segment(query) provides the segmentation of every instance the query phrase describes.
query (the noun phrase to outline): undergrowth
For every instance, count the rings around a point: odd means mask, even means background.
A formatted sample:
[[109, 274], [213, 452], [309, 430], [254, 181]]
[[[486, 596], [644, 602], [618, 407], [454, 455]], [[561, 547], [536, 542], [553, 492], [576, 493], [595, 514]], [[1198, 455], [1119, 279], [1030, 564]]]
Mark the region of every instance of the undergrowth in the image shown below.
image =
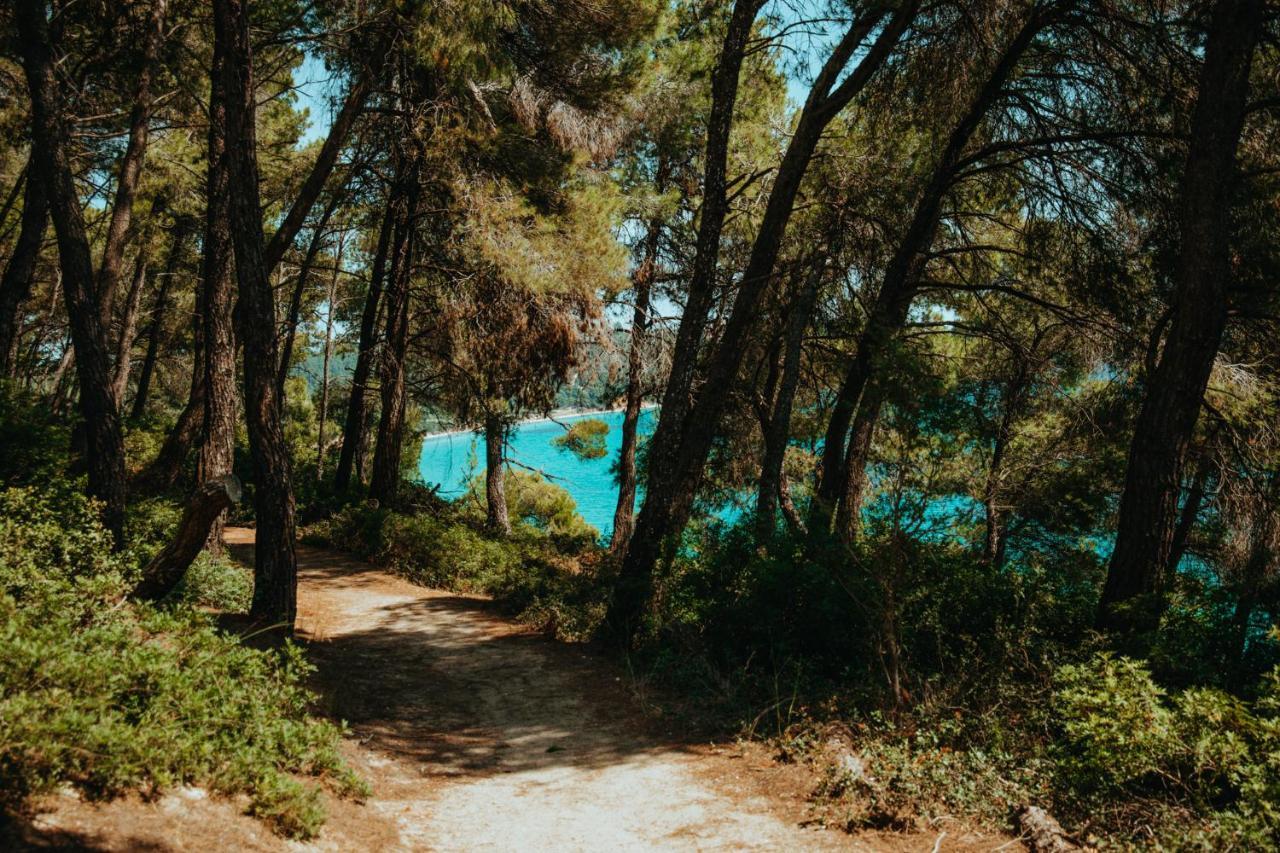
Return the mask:
[[[109, 535], [96, 523], [94, 507], [72, 488], [53, 492], [16, 487], [0, 493], [0, 806], [12, 812], [66, 783], [93, 799], [108, 798], [136, 790], [149, 797], [177, 785], [200, 785], [225, 794], [248, 793], [252, 811], [284, 835], [312, 838], [325, 818], [318, 785], [344, 796], [362, 796], [367, 789], [338, 756], [341, 728], [308, 715], [314, 696], [303, 686], [310, 669], [297, 646], [259, 651], [216, 629], [210, 619], [182, 604], [161, 609], [129, 602], [123, 597], [137, 571], [128, 553], [113, 555]], [[207, 592], [193, 592], [209, 574], [209, 563], [189, 580], [188, 599], [208, 600]], [[224, 602], [242, 594], [220, 592], [214, 597]]]

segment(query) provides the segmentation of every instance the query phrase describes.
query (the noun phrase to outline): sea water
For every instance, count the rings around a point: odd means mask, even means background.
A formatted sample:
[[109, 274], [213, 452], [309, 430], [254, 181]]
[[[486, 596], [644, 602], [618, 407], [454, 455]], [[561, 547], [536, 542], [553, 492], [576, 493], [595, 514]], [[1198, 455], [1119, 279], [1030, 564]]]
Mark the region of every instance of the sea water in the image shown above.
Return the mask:
[[[610, 533], [619, 490], [614, 471], [621, 449], [623, 412], [618, 410], [527, 421], [516, 425], [508, 437], [507, 456], [512, 469], [534, 471], [567, 490], [576, 503], [578, 512], [606, 539]], [[439, 495], [452, 499], [464, 494], [472, 478], [483, 472], [484, 436], [471, 432], [454, 432], [427, 436], [423, 444], [419, 467], [420, 477], [430, 486], [439, 486]], [[610, 427], [606, 435], [607, 453], [601, 458], [585, 460], [553, 444], [553, 439], [564, 434], [568, 424], [587, 418], [600, 419]], [[642, 437], [652, 432], [656, 424], [656, 409], [642, 410], [637, 431]]]

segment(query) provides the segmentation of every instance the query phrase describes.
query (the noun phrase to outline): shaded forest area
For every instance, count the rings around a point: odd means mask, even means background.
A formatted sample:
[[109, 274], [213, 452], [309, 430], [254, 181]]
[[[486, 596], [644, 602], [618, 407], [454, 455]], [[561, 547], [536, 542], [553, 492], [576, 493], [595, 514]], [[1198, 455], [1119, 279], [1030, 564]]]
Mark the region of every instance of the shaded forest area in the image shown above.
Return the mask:
[[[101, 795], [189, 782], [252, 795], [253, 809], [286, 834], [312, 836], [323, 820], [319, 788], [358, 797], [363, 787], [337, 755], [340, 729], [313, 716], [304, 654], [295, 644], [298, 538], [354, 552], [424, 584], [482, 593], [549, 633], [624, 653], [638, 680], [677, 691], [724, 729], [772, 739], [785, 760], [815, 761], [836, 739], [852, 752], [814, 795], [843, 827], [906, 827], [944, 815], [1004, 828], [1023, 805], [1046, 807], [1078, 842], [1226, 849], [1280, 845], [1280, 129], [1280, 6], [1269, 0], [619, 0], [397, 1], [12, 0], [0, 13], [0, 508], [0, 805], [13, 812], [66, 781]], [[614, 531], [602, 542], [562, 490], [505, 453], [512, 427], [563, 402], [624, 408]], [[484, 435], [483, 474], [452, 504], [417, 480], [419, 441], [428, 421]], [[221, 545], [227, 520], [256, 528], [251, 572]], [[581, 425], [562, 442], [567, 452], [603, 453], [600, 426]], [[636, 428], [648, 404], [661, 407], [651, 437]]]

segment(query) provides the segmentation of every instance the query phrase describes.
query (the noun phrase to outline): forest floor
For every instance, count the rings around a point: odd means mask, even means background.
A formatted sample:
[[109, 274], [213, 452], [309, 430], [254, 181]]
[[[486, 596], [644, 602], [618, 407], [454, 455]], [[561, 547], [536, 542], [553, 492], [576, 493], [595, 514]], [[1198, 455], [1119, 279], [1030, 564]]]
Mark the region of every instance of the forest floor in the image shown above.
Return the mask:
[[[244, 803], [185, 788], [149, 802], [133, 797], [104, 804], [86, 803], [69, 790], [40, 804], [40, 814], [22, 830], [21, 846], [33, 849], [148, 850], [697, 850], [720, 849], [916, 851], [1018, 849], [1017, 841], [945, 827], [919, 834], [873, 833], [850, 835], [823, 827], [807, 801], [817, 779], [808, 767], [777, 763], [760, 744], [692, 742], [642, 707], [624, 670], [593, 649], [559, 644], [494, 615], [484, 599], [422, 588], [347, 556], [300, 546], [299, 633], [318, 669], [316, 684], [330, 714], [351, 724], [345, 757], [372, 784], [373, 794], [364, 804], [329, 799], [329, 819], [318, 839], [306, 844], [282, 840], [244, 812]], [[228, 541], [243, 554], [252, 547], [252, 530], [228, 529]]]

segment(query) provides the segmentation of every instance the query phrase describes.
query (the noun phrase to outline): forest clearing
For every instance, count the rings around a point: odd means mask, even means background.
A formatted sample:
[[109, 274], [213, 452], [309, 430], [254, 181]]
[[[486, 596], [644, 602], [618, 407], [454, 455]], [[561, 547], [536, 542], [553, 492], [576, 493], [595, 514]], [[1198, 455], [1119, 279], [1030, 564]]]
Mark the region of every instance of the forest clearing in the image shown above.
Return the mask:
[[1242, 0], [10, 0], [0, 5], [0, 848], [263, 850], [1269, 850], [1280, 838], [1280, 1]]

